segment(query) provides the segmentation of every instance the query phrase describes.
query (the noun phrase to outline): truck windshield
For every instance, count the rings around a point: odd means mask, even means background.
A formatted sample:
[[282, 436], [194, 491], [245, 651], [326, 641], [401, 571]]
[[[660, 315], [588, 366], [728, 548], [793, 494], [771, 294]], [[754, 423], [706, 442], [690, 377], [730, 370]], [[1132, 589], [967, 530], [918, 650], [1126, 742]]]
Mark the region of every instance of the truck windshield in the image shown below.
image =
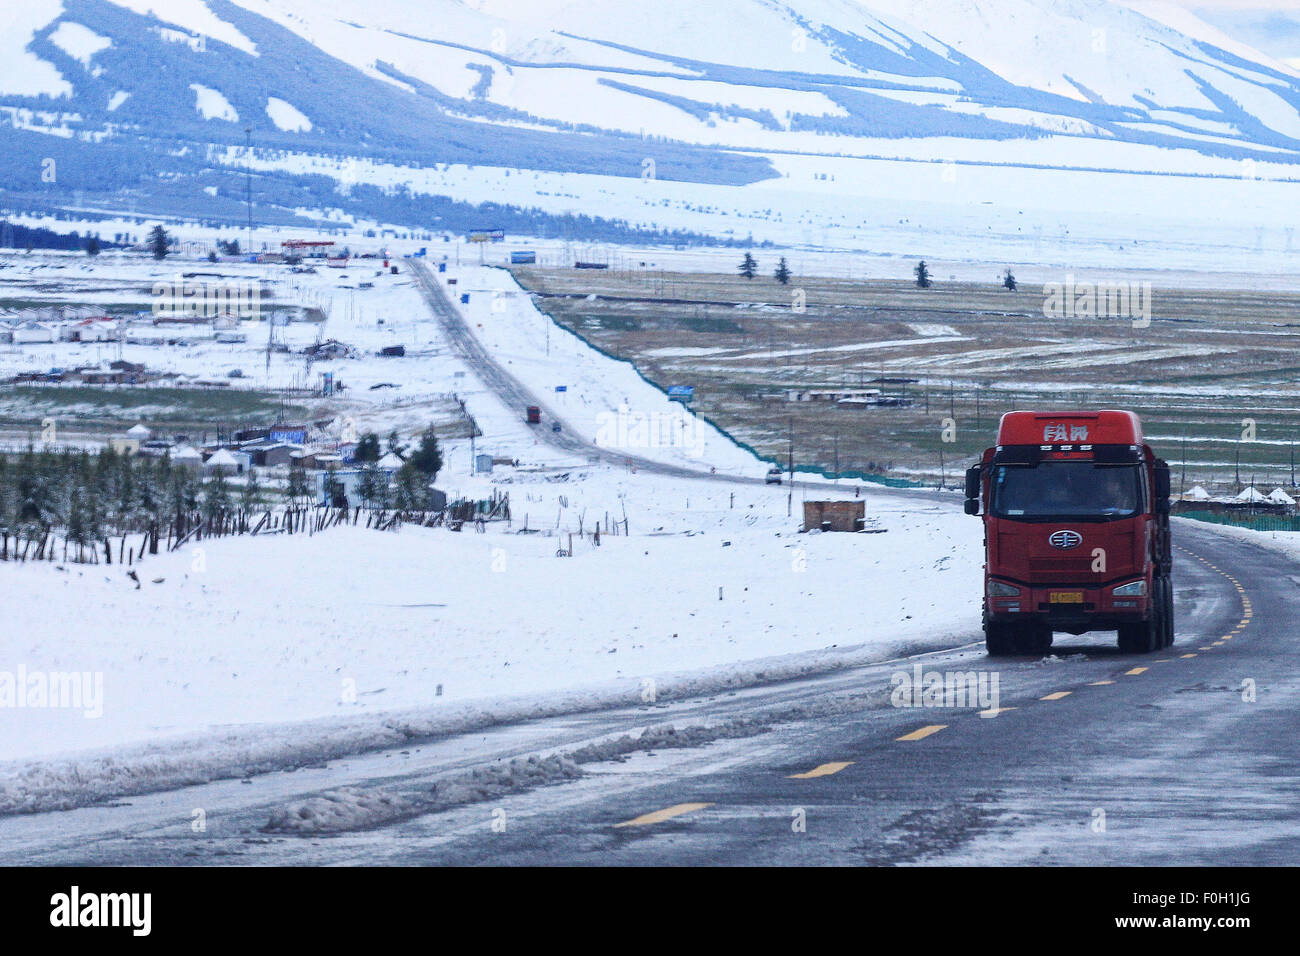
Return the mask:
[[1137, 465], [1098, 465], [1085, 461], [1048, 461], [1032, 467], [1003, 465], [995, 467], [992, 475], [990, 513], [998, 517], [1026, 520], [1043, 520], [1057, 518], [1108, 520], [1130, 517], [1142, 510], [1140, 471]]

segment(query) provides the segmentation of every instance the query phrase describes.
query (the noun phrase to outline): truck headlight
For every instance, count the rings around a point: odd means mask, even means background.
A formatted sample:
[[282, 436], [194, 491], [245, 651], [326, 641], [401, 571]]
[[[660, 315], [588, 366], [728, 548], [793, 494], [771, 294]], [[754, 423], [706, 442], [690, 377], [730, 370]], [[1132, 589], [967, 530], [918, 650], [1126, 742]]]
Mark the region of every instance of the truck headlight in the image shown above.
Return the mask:
[[1014, 597], [1020, 595], [1020, 589], [1011, 585], [995, 580], [989, 580], [987, 589], [989, 597]]
[[1116, 587], [1113, 591], [1113, 595], [1117, 597], [1138, 597], [1145, 596], [1147, 592], [1145, 580], [1140, 580]]

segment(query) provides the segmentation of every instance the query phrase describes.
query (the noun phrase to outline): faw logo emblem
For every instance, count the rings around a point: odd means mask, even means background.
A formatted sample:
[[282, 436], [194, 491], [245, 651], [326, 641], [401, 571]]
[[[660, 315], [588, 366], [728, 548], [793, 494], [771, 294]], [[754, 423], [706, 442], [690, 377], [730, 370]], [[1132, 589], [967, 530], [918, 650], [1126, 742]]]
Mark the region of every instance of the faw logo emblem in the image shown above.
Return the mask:
[[1049, 423], [1044, 428], [1044, 443], [1088, 442], [1088, 429], [1087, 425], [1056, 423]]
[[1082, 536], [1077, 532], [1070, 530], [1058, 530], [1050, 535], [1048, 539], [1050, 545], [1059, 549], [1070, 549], [1076, 547], [1082, 543]]

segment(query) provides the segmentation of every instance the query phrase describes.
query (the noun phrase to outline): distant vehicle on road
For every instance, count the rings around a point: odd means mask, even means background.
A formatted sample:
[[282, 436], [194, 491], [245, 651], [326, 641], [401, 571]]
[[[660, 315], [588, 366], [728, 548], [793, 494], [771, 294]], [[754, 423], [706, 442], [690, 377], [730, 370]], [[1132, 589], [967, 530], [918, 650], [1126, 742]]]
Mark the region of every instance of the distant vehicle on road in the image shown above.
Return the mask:
[[561, 423], [557, 421], [552, 422], [552, 432], [558, 433], [562, 431]]
[[1121, 651], [1147, 653], [1171, 646], [1174, 640], [1168, 465], [1145, 443], [1138, 415], [1128, 411], [1016, 412], [1002, 416], [995, 443], [966, 474], [966, 514], [983, 515], [986, 563], [983, 623], [988, 654], [1041, 653], [1051, 646], [1054, 630], [1078, 635], [1092, 630], [1116, 630]]
[[773, 466], [767, 471], [765, 478], [765, 483], [780, 485], [782, 482], [782, 472], [779, 467]]
[[526, 422], [529, 424], [540, 424], [541, 419], [540, 414], [540, 408], [537, 406], [528, 406], [526, 410]]

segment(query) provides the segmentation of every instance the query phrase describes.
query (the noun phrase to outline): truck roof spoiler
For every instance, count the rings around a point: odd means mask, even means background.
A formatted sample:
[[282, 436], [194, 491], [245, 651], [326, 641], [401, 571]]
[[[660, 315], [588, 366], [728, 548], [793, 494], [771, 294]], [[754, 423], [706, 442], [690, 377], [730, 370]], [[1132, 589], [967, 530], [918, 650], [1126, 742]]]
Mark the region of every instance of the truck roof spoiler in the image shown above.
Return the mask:
[[992, 464], [1033, 466], [1038, 464], [1041, 458], [1041, 448], [1036, 445], [1007, 445], [1005, 446], [997, 446], [993, 458]]
[[[1120, 444], [1098, 444], [1077, 446], [1083, 452], [1091, 451], [1093, 464], [1111, 465], [1134, 464], [1144, 461], [1141, 446]], [[1052, 450], [1051, 446], [1027, 445], [1004, 445], [996, 447], [992, 463], [1002, 465], [1036, 466], [1042, 460], [1044, 452]]]

